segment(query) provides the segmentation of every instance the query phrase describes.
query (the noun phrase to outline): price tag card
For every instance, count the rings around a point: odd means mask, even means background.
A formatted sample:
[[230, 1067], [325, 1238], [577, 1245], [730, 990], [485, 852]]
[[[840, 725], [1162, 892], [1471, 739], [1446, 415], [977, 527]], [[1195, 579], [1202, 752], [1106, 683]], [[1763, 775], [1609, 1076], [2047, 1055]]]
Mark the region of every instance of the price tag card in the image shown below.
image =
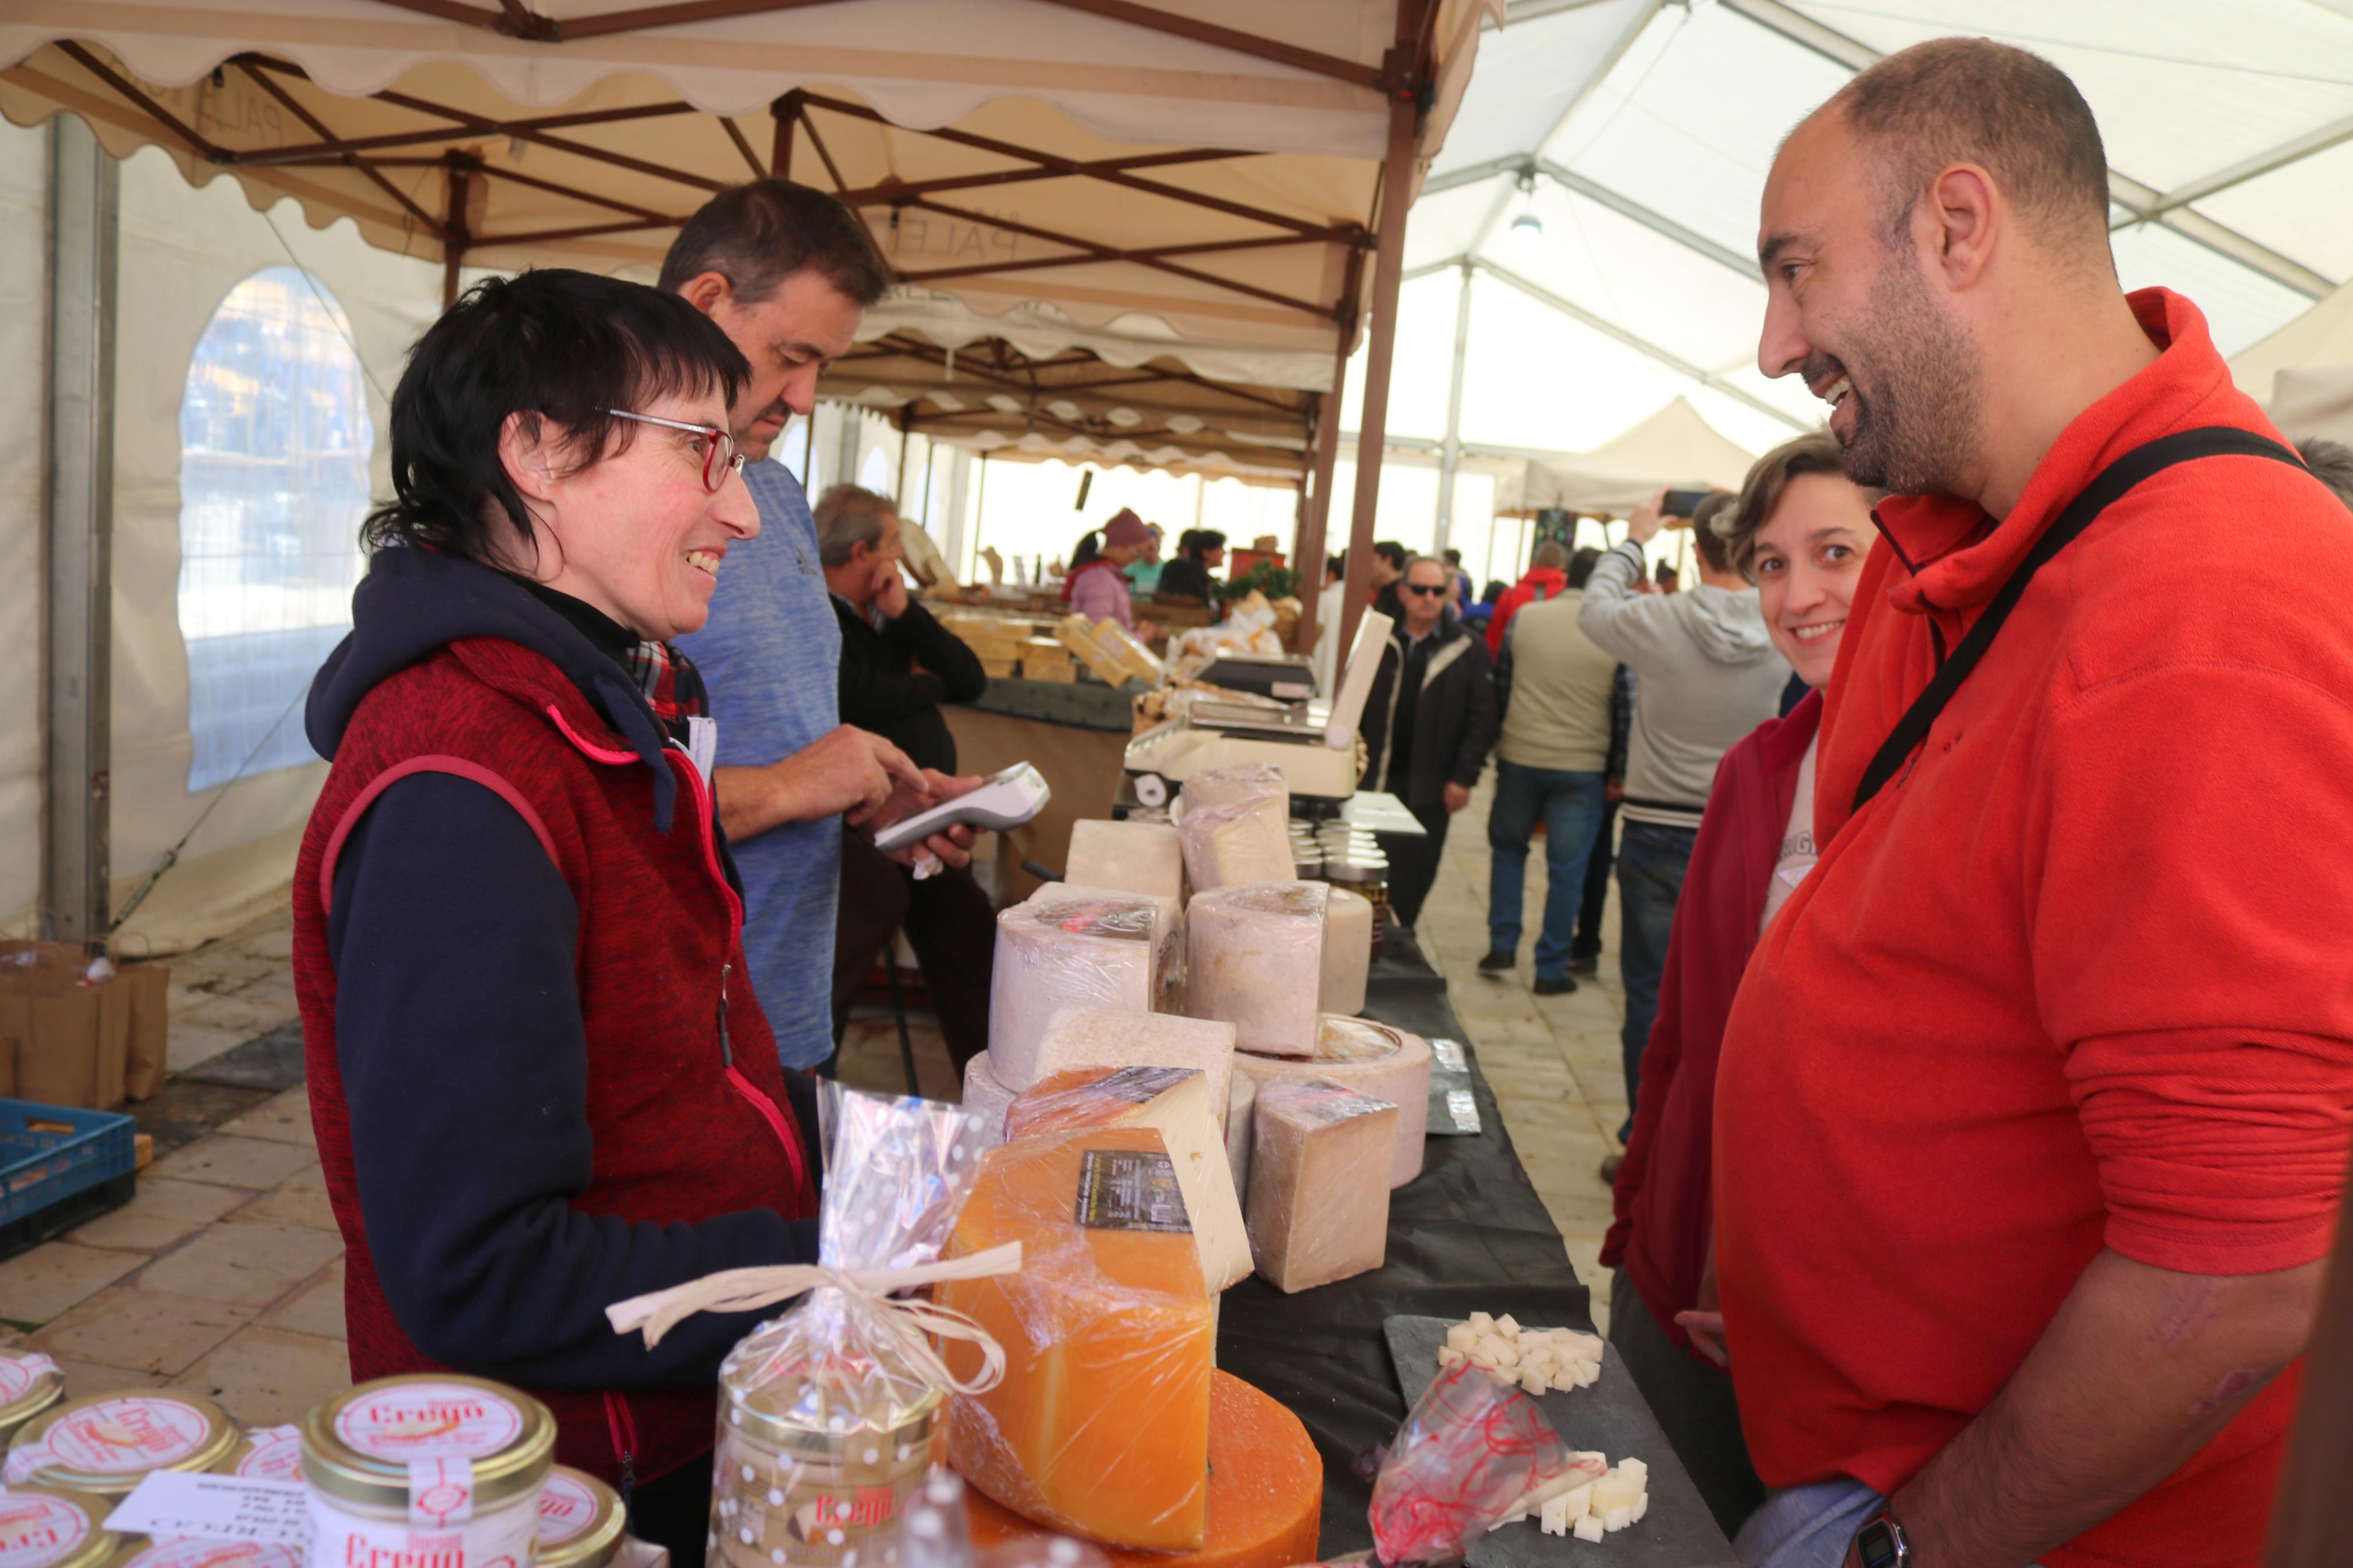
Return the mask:
[[252, 1479], [216, 1474], [157, 1471], [147, 1475], [105, 1521], [108, 1531], [160, 1537], [191, 1537], [304, 1546], [312, 1534], [306, 1485], [298, 1481]]

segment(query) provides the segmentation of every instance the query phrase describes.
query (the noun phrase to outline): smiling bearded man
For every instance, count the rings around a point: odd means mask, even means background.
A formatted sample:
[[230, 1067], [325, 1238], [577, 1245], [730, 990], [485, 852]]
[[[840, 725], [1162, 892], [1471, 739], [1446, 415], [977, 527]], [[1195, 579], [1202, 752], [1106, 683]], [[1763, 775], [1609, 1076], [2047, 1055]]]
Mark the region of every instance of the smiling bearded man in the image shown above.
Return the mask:
[[[1744, 1561], [1770, 1566], [2224, 1568], [2258, 1560], [2343, 1181], [2353, 1100], [2353, 530], [2231, 377], [2195, 306], [2161, 288], [2124, 294], [2106, 245], [2106, 164], [2095, 122], [2072, 81], [2035, 56], [1983, 40], [1937, 39], [1867, 69], [1790, 135], [1766, 186], [1759, 247], [1770, 295], [1758, 365], [1823, 395], [1852, 478], [1903, 492], [1876, 510], [1883, 539], [1858, 583], [1819, 741], [1815, 867], [1763, 935], [1727, 1022], [1715, 1100], [1715, 1244], [1729, 1359], [1752, 1458], [1773, 1495], [1740, 1533]], [[2217, 591], [2217, 557], [2300, 562], [2254, 604]]]

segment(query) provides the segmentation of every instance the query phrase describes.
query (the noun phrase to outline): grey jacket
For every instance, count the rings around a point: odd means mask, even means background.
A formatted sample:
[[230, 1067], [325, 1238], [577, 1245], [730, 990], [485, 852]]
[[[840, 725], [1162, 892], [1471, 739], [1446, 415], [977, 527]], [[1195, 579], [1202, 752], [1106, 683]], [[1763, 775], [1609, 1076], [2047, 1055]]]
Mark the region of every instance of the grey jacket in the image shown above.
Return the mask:
[[1701, 584], [1687, 592], [1644, 596], [1632, 589], [1646, 567], [1641, 547], [1628, 542], [1604, 553], [1588, 582], [1577, 624], [1591, 641], [1629, 667], [1635, 674], [1635, 705], [1622, 814], [1629, 820], [1695, 829], [1723, 752], [1767, 719], [1774, 717], [1792, 670], [1768, 640], [1757, 595]]

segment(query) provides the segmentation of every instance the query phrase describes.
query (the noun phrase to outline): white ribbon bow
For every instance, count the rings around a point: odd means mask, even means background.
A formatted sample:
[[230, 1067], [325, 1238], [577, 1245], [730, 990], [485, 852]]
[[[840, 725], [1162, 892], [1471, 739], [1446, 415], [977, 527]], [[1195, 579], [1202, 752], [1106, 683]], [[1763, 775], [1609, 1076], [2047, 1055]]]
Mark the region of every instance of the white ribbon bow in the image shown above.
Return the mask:
[[[929, 1379], [965, 1395], [985, 1393], [1000, 1382], [1006, 1360], [1002, 1347], [966, 1313], [927, 1301], [894, 1300], [891, 1292], [934, 1283], [1000, 1276], [1020, 1269], [1023, 1245], [1010, 1242], [968, 1256], [899, 1269], [839, 1269], [816, 1265], [792, 1265], [732, 1269], [607, 1306], [606, 1314], [617, 1332], [642, 1331], [647, 1347], [651, 1350], [677, 1324], [696, 1312], [751, 1311], [828, 1286], [869, 1301], [881, 1318], [902, 1331], [911, 1361]], [[956, 1379], [928, 1342], [932, 1336], [974, 1344], [983, 1355], [979, 1372], [970, 1381]]]

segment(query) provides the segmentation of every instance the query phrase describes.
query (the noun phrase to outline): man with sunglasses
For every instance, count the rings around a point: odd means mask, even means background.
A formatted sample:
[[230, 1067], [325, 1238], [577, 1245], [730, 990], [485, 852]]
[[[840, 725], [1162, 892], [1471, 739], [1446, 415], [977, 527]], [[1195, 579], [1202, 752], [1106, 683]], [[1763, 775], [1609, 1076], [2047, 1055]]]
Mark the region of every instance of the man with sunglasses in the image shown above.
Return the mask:
[[[783, 1062], [803, 1069], [821, 1065], [833, 1051], [831, 979], [843, 824], [871, 830], [961, 788], [959, 782], [921, 770], [888, 740], [839, 721], [839, 629], [827, 588], [810, 504], [800, 482], [783, 464], [764, 460], [793, 416], [813, 414], [819, 372], [849, 347], [864, 312], [888, 286], [889, 270], [859, 217], [829, 195], [787, 181], [765, 179], [721, 193], [686, 222], [666, 258], [659, 284], [710, 317], [746, 356], [751, 374], [730, 407], [731, 437], [763, 526], [760, 536], [730, 553], [712, 598], [708, 625], [679, 644], [700, 671], [717, 727], [715, 787], [720, 815], [745, 883], [745, 943], [753, 985], [773, 1023]], [[675, 678], [661, 649], [641, 649], [641, 678], [659, 710]], [[970, 831], [934, 837], [924, 851], [963, 865]]]
[[1398, 921], [1413, 928], [1435, 879], [1451, 815], [1465, 806], [1499, 729], [1492, 668], [1483, 642], [1467, 633], [1451, 607], [1451, 585], [1445, 563], [1433, 556], [1411, 559], [1396, 585], [1401, 611], [1366, 706], [1362, 732], [1368, 750], [1365, 785], [1395, 795], [1422, 824], [1426, 836], [1378, 835], [1392, 868], [1389, 904]]

